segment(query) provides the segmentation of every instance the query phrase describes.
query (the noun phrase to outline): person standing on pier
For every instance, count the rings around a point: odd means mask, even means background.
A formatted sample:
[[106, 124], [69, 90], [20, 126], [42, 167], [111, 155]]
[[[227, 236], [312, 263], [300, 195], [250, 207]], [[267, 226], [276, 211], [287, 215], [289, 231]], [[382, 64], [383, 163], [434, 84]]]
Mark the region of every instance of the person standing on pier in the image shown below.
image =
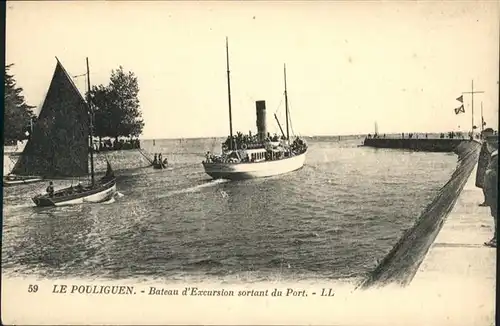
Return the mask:
[[487, 167], [490, 159], [491, 153], [488, 149], [488, 146], [486, 140], [489, 136], [493, 136], [494, 132], [492, 128], [486, 128], [482, 133], [483, 143], [480, 151], [477, 169], [475, 186], [483, 190], [484, 200], [479, 206], [487, 206], [486, 200], [486, 196], [484, 186], [484, 178]]
[[498, 191], [498, 178], [497, 174], [498, 166], [498, 137], [492, 134], [486, 138], [486, 142], [491, 155], [488, 166], [485, 173], [484, 181], [485, 199], [486, 203], [490, 208], [490, 212], [494, 220], [494, 236], [490, 241], [485, 243], [486, 246], [496, 247], [497, 221], [497, 213]]

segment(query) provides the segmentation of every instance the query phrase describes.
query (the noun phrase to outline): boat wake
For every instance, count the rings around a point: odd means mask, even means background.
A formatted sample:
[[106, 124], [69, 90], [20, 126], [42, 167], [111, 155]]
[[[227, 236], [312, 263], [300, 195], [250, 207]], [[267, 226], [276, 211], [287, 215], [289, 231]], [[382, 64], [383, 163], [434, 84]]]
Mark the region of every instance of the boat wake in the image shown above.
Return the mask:
[[182, 189], [170, 191], [163, 195], [160, 195], [156, 197], [157, 199], [170, 197], [175, 195], [196, 192], [204, 188], [215, 186], [219, 184], [225, 183], [231, 181], [229, 180], [222, 179], [218, 179], [216, 180], [211, 180], [205, 183], [204, 183], [194, 186]]
[[102, 202], [102, 204], [110, 204], [115, 203], [117, 198], [120, 198], [126, 196], [122, 193], [117, 191], [111, 198], [107, 200]]

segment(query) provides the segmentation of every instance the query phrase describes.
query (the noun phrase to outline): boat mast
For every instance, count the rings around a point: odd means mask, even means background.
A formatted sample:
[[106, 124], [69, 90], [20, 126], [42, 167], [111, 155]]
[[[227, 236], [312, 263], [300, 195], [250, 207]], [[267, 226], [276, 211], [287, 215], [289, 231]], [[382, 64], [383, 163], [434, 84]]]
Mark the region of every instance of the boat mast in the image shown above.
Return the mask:
[[232, 118], [231, 98], [230, 77], [229, 60], [228, 43], [228, 39], [226, 36], [226, 51], [227, 71], [227, 76], [228, 96], [229, 116], [230, 139], [230, 145], [229, 149], [232, 150], [233, 148], [233, 139]]
[[86, 58], [87, 70], [87, 80], [88, 88], [87, 99], [89, 110], [89, 126], [90, 148], [90, 158], [91, 178], [91, 182], [93, 187], [95, 185], [94, 170], [94, 166], [93, 153], [94, 149], [93, 138], [93, 111], [91, 103], [91, 94], [90, 96], [91, 90], [90, 77], [89, 68], [89, 64], [88, 57]]
[[288, 101], [287, 92], [286, 73], [286, 64], [284, 64], [284, 83], [285, 89], [284, 93], [285, 97], [286, 117], [286, 138], [288, 142], [289, 140], [289, 114]]

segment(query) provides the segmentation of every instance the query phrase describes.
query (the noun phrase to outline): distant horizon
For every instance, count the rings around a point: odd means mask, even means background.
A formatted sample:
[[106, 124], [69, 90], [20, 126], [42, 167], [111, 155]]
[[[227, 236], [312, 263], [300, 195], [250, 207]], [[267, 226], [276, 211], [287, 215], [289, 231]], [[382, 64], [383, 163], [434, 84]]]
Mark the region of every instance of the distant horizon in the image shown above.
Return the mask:
[[[138, 137], [133, 137], [133, 139], [138, 139], [141, 141], [166, 140], [180, 140], [184, 139], [188, 140], [193, 139], [218, 139], [216, 138], [224, 139], [228, 137], [229, 135], [225, 136], [199, 136], [177, 137], [166, 137], [148, 138], [140, 136]], [[371, 133], [349, 134], [327, 134], [297, 135], [297, 136], [310, 138], [313, 137], [365, 137], [369, 135], [373, 135], [376, 133], [372, 132]], [[442, 131], [420, 132], [404, 132], [405, 136], [409, 134], [418, 135], [438, 135], [442, 133], [446, 135], [449, 132], [460, 132], [468, 136], [469, 131], [465, 130], [449, 130], [447, 131]], [[380, 132], [378, 135], [382, 136], [385, 135], [401, 135], [403, 132]], [[114, 137], [105, 136], [107, 137], [100, 137], [103, 139], [114, 139]], [[131, 138], [124, 136], [119, 136], [120, 139], [126, 139]], [[481, 131], [475, 131], [475, 134], [479, 134]], [[98, 136], [94, 136], [95, 140], [99, 138]], [[14, 146], [12, 145], [3, 145], [6, 146]], [[498, 129], [492, 128], [496, 131]], [[296, 136], [289, 136], [292, 138]]]
[[[194, 139], [217, 138], [221, 138], [223, 139], [228, 137], [229, 135], [225, 136], [210, 136], [188, 137], [177, 137], [169, 138], [171, 137], [163, 138], [148, 138], [138, 137], [139, 140], [169, 140], [190, 139]], [[300, 135], [300, 137], [361, 137], [374, 134], [374, 132], [370, 133], [356, 134], [334, 134], [328, 135], [324, 134], [310, 135]], [[415, 135], [435, 134], [437, 135], [443, 133], [446, 135], [447, 133], [452, 131], [455, 132], [461, 132], [465, 134], [469, 134], [469, 131], [463, 130], [447, 130], [449, 131], [427, 132], [404, 132], [407, 135], [411, 133]], [[380, 133], [377, 135], [401, 135], [403, 132], [386, 132], [384, 133]], [[481, 131], [475, 131], [478, 135]], [[498, 129], [492, 128], [496, 131]]]
[[[138, 137], [139, 141], [146, 141], [169, 140], [187, 140], [210, 139], [223, 139], [229, 136], [201, 136], [199, 137], [170, 137], [148, 138]], [[325, 135], [310, 135], [302, 136], [300, 137], [313, 138], [339, 137], [365, 137], [370, 134], [372, 135], [375, 133], [368, 133], [364, 134], [347, 134]], [[438, 135], [442, 133], [446, 136], [449, 131], [429, 132], [411, 132], [412, 134], [417, 135], [423, 135], [427, 134], [434, 135]], [[385, 133], [381, 133], [378, 135], [384, 135], [388, 136], [395, 135], [401, 135], [402, 132], [389, 132]], [[460, 131], [454, 130], [454, 132], [461, 132], [466, 135], [468, 135], [468, 131]], [[11, 147], [17, 145], [4, 145], [4, 147]], [[129, 137], [121, 136], [118, 138], [127, 138]], [[103, 139], [108, 138], [114, 138], [112, 137], [102, 137]], [[409, 134], [409, 132], [405, 132], [405, 136]], [[475, 132], [480, 134], [480, 131]], [[496, 131], [498, 129], [492, 128]], [[96, 135], [94, 138], [98, 138]], [[27, 141], [25, 140], [20, 143]]]

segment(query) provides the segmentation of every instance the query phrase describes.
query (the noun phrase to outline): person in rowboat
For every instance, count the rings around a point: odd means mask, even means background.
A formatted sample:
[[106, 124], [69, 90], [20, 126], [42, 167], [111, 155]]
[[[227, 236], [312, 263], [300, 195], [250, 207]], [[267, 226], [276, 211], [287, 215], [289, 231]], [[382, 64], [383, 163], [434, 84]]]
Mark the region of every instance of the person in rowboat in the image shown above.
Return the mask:
[[53, 197], [54, 193], [54, 190], [53, 183], [54, 182], [50, 181], [48, 187], [46, 189], [47, 194], [48, 192], [49, 197]]
[[81, 192], [83, 191], [83, 187], [81, 183], [79, 181], [77, 185], [76, 185], [75, 189], [77, 192]]

